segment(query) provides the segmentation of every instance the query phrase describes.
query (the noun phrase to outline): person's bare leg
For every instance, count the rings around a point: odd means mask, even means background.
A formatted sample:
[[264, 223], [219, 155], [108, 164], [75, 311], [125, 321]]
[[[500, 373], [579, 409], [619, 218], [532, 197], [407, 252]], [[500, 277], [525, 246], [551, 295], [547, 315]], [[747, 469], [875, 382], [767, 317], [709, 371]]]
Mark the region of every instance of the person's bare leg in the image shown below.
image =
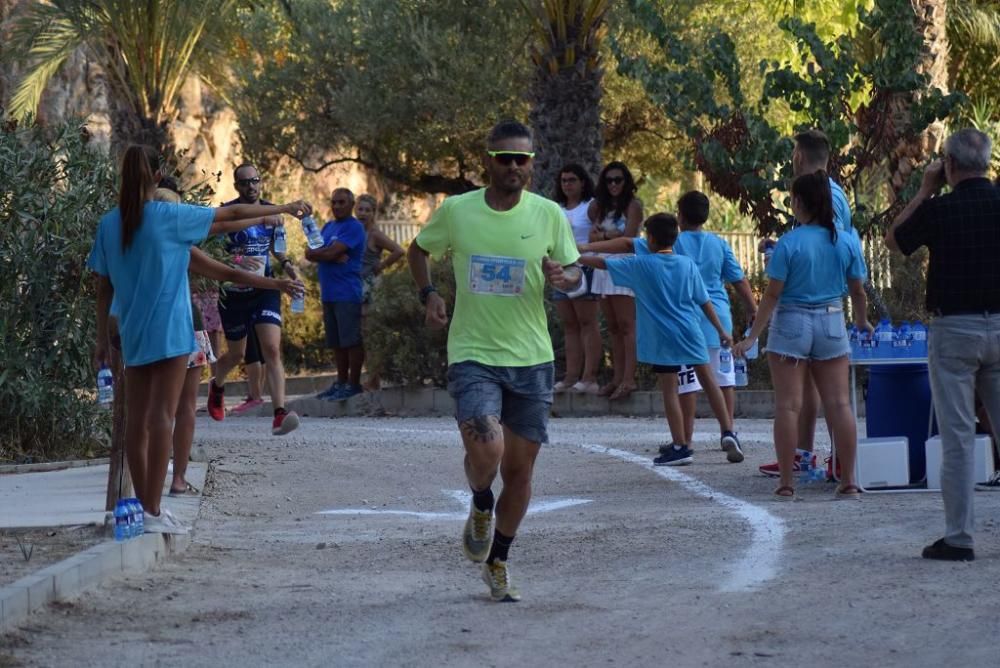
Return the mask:
[[613, 295], [608, 298], [611, 303], [618, 326], [618, 336], [621, 340], [623, 369], [621, 375], [619, 396], [625, 397], [636, 388], [637, 351], [636, 346], [636, 322], [635, 299], [629, 296]]
[[685, 431], [684, 418], [677, 389], [678, 383], [676, 373], [659, 373], [658, 376], [666, 418], [673, 443], [677, 445], [691, 445], [688, 441], [684, 440], [686, 435]]
[[[172, 445], [174, 421], [182, 389], [185, 381], [188, 356], [184, 355], [129, 369], [129, 394], [143, 394], [147, 397], [143, 412], [145, 417], [147, 444], [144, 465], [142, 491], [143, 497], [139, 497], [145, 511], [155, 516], [160, 515], [160, 503]], [[136, 472], [132, 470], [133, 480], [137, 478]], [[128, 464], [132, 467], [131, 457]]]
[[224, 385], [230, 372], [240, 364], [244, 357], [246, 348], [247, 340], [245, 336], [243, 339], [235, 340], [227, 340], [227, 344], [226, 353], [219, 355], [217, 351], [217, 360], [215, 372], [215, 384], [220, 387]]
[[334, 349], [335, 361], [337, 369], [337, 382], [342, 385], [348, 384], [350, 375], [350, 362], [349, 349], [340, 347]]
[[581, 338], [580, 324], [577, 319], [572, 300], [564, 299], [556, 303], [556, 309], [563, 327], [565, 354], [565, 375], [561, 382], [567, 386], [573, 385], [580, 379], [583, 362], [583, 348]]
[[170, 490], [176, 492], [182, 492], [186, 491], [187, 482], [185, 477], [192, 447], [195, 428], [197, 394], [200, 382], [203, 367], [188, 368], [184, 381], [176, 413], [172, 440], [173, 462], [172, 479]]
[[363, 346], [359, 345], [346, 350], [348, 354], [349, 378], [350, 385], [359, 386], [361, 381], [361, 374], [364, 361], [364, 350]]
[[472, 490], [479, 491], [489, 488], [496, 477], [504, 450], [503, 433], [498, 416], [480, 416], [469, 419], [459, 425], [465, 451], [464, 466], [467, 479]]
[[735, 426], [735, 386], [720, 387], [724, 398], [730, 420], [731, 423]]
[[600, 308], [606, 322], [611, 353], [613, 377], [610, 383], [601, 388], [601, 394], [606, 396], [611, 394], [622, 382], [622, 374], [624, 370], [624, 343], [619, 333], [619, 326], [609, 297], [603, 297], [600, 301]]
[[244, 369], [247, 377], [248, 391], [249, 397], [255, 400], [262, 400], [263, 396], [264, 368], [260, 362], [246, 363]]
[[793, 473], [795, 450], [799, 433], [800, 415], [802, 408], [804, 383], [808, 372], [808, 365], [801, 360], [796, 360], [772, 353], [768, 353], [768, 361], [775, 393], [774, 443], [779, 466], [780, 478], [780, 486], [794, 487]]
[[717, 383], [714, 371], [709, 364], [693, 365], [696, 374], [712, 410], [719, 423], [722, 432], [733, 431], [733, 423], [723, 394]]
[[690, 445], [693, 441], [694, 427], [696, 416], [697, 392], [688, 392], [683, 394], [679, 394], [679, 400], [683, 418], [683, 425], [684, 443]]
[[573, 307], [580, 328], [584, 364], [580, 380], [585, 383], [591, 383], [596, 382], [602, 351], [602, 345], [598, 317], [599, 304], [597, 300], [579, 299], [572, 301]]
[[533, 468], [541, 444], [527, 440], [504, 427], [500, 473], [503, 485], [496, 507], [496, 531], [512, 539], [515, 535], [527, 511], [531, 496]]
[[857, 429], [854, 415], [851, 407], [849, 383], [849, 358], [845, 356], [836, 359], [820, 361], [814, 360], [809, 365], [815, 385], [821, 398], [828, 426], [833, 434], [838, 461], [840, 465], [840, 488], [856, 484], [855, 475], [855, 468], [857, 445]]
[[125, 370], [127, 379], [126, 396], [125, 453], [135, 496], [146, 509], [149, 499], [146, 487], [148, 461], [148, 423], [147, 416], [150, 400], [148, 388], [150, 381], [150, 374], [147, 367], [132, 367]]
[[255, 326], [258, 341], [263, 359], [269, 387], [272, 405], [276, 409], [285, 407], [285, 373], [280, 352], [281, 328], [277, 325], [266, 323], [262, 323]]
[[[811, 375], [807, 373], [804, 379], [802, 405], [797, 424], [798, 434], [796, 447], [813, 453], [820, 402], [820, 397], [815, 384]], [[803, 361], [807, 366], [810, 362]]]
[[[214, 330], [207, 333], [211, 344], [214, 355], [217, 357], [222, 355], [223, 332], [220, 330]], [[217, 361], [210, 364], [211, 374], [214, 378], [217, 374]]]

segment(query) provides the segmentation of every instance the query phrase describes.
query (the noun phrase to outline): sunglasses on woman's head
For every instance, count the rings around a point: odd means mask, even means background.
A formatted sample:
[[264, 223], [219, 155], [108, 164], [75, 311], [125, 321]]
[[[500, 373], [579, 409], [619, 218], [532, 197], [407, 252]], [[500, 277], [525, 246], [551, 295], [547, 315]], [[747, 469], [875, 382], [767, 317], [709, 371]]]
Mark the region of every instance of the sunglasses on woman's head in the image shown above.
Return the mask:
[[244, 186], [252, 184], [258, 184], [262, 181], [260, 177], [253, 177], [249, 178], [239, 179], [236, 181], [237, 185]]
[[625, 178], [621, 176], [617, 176], [615, 177], [606, 177], [605, 179], [606, 183], [614, 185], [622, 184], [625, 182]]
[[508, 166], [515, 162], [518, 166], [522, 166], [535, 156], [535, 152], [505, 151], [487, 151], [488, 155], [502, 165]]

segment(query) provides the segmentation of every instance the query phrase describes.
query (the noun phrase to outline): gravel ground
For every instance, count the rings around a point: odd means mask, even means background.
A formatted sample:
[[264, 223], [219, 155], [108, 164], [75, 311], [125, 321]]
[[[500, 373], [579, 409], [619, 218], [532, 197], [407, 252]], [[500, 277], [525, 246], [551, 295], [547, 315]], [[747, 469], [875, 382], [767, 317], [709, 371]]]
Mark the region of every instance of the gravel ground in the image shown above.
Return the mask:
[[23, 577], [71, 556], [107, 539], [103, 526], [89, 525], [68, 527], [6, 529], [0, 530], [0, 586], [11, 583]]
[[[103, 589], [39, 615], [0, 643], [0, 665], [371, 666], [582, 666], [635, 665], [704, 666], [997, 666], [997, 589], [1000, 578], [1000, 494], [977, 493], [980, 530], [975, 564], [949, 564], [921, 560], [919, 550], [942, 533], [942, 505], [938, 494], [867, 495], [861, 503], [831, 501], [832, 485], [802, 487], [797, 504], [771, 501], [774, 482], [757, 474], [756, 466], [772, 459], [768, 421], [740, 421], [748, 462], [727, 465], [711, 422], [699, 421], [695, 465], [655, 471], [643, 465], [665, 436], [662, 421], [604, 418], [554, 420], [551, 445], [544, 447], [535, 475], [535, 501], [568, 506], [528, 515], [511, 551], [511, 565], [525, 600], [515, 605], [490, 602], [476, 566], [463, 560], [459, 539], [465, 509], [455, 497], [464, 489], [460, 445], [452, 421], [444, 419], [308, 420], [288, 438], [272, 438], [264, 418], [198, 423], [199, 434], [215, 463], [191, 549], [153, 572], [109, 581]], [[381, 513], [395, 510], [439, 514], [433, 517]], [[317, 514], [325, 510], [353, 510], [367, 513]]]

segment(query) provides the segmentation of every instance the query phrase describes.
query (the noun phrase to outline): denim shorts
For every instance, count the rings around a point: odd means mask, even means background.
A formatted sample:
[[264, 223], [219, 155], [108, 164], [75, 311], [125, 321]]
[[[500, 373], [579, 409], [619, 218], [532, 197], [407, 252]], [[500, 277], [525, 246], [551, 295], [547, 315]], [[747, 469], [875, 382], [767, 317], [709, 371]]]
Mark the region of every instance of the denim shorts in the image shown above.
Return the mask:
[[487, 416], [498, 416], [503, 425], [519, 436], [535, 443], [548, 443], [547, 425], [553, 398], [554, 366], [552, 362], [526, 367], [506, 367], [490, 366], [471, 361], [464, 361], [448, 366], [448, 390], [456, 405], [455, 421], [461, 424], [473, 418]]
[[779, 305], [772, 318], [767, 343], [767, 352], [796, 359], [809, 360], [830, 360], [848, 355], [850, 350], [842, 304], [836, 302], [822, 305]]
[[587, 287], [586, 292], [579, 296], [571, 299], [567, 294], [557, 289], [552, 288], [550, 298], [552, 302], [565, 301], [595, 301], [599, 300], [599, 295], [594, 294], [592, 290], [593, 274], [593, 268], [589, 267], [581, 267], [584, 275], [584, 279], [587, 283]]

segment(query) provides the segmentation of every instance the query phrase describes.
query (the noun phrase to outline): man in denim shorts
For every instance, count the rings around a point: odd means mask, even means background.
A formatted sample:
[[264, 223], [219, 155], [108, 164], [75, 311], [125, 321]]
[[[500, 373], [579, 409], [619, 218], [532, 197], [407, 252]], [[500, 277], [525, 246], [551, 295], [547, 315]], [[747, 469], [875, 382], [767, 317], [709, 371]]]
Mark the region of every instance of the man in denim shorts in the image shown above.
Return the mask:
[[[573, 236], [558, 204], [524, 190], [530, 176], [534, 152], [530, 129], [516, 121], [504, 121], [495, 126], [488, 137], [484, 166], [490, 181], [489, 187], [445, 199], [410, 247], [407, 258], [426, 310], [426, 324], [436, 329], [449, 323], [445, 303], [431, 283], [428, 255], [439, 258], [450, 251], [456, 282], [456, 303], [448, 340], [449, 391], [456, 403], [456, 417], [465, 447], [465, 472], [474, 497], [463, 535], [463, 550], [469, 560], [484, 563], [481, 571], [495, 601], [518, 601], [521, 594], [511, 585], [507, 563], [509, 548], [529, 504], [533, 466], [542, 443], [548, 442], [547, 425], [553, 395], [554, 355], [548, 331], [543, 299], [546, 280], [557, 289], [569, 292], [581, 285], [582, 273], [574, 264], [579, 256]], [[491, 530], [494, 506], [493, 483], [499, 468], [504, 485], [496, 505], [496, 528]]]

